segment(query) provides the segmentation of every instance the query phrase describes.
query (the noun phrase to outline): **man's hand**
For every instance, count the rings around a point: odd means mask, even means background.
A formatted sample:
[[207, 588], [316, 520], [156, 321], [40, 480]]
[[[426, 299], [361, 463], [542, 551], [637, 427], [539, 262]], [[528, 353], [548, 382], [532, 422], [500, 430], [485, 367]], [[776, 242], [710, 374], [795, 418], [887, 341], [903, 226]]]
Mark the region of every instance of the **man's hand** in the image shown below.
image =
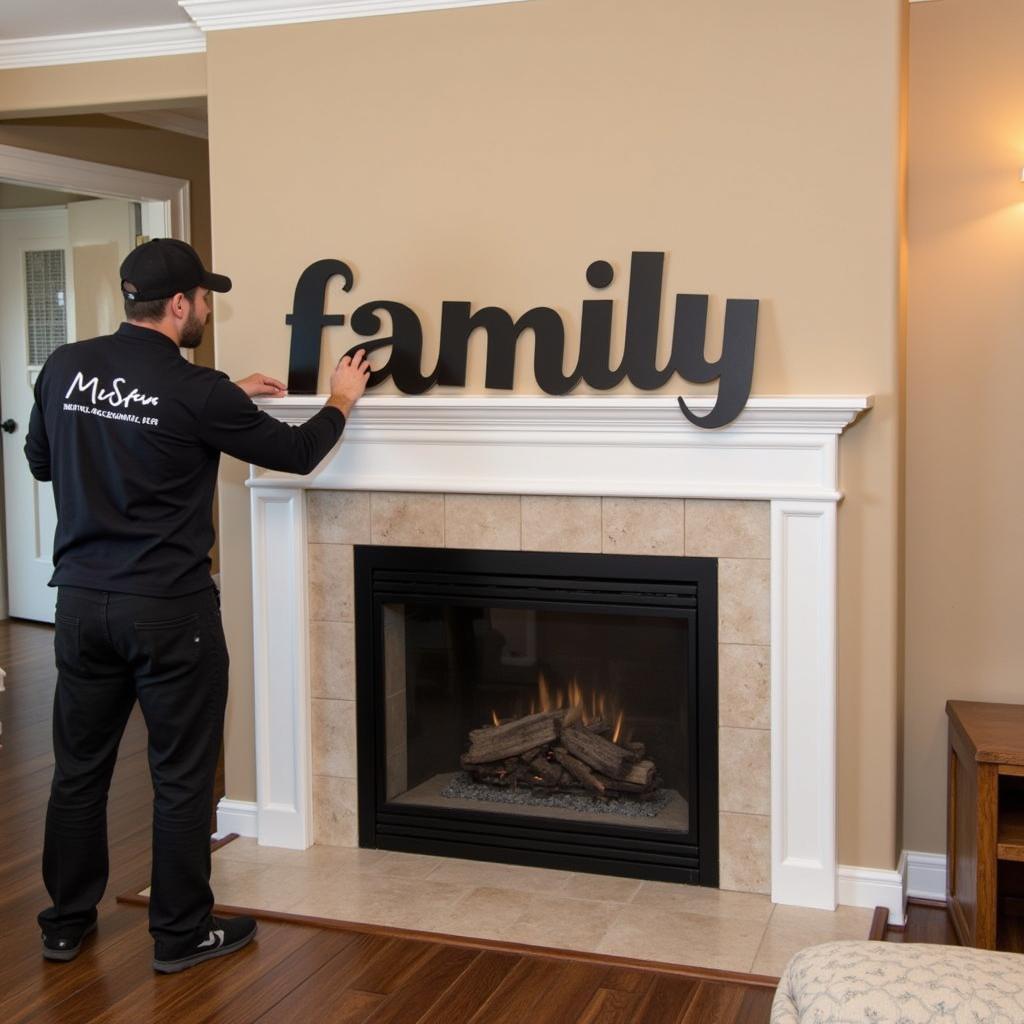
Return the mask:
[[365, 357], [365, 350], [360, 349], [351, 357], [347, 355], [342, 357], [332, 373], [330, 381], [331, 396], [327, 404], [332, 405], [340, 410], [347, 419], [352, 409], [365, 390], [371, 367]]
[[251, 398], [259, 396], [281, 397], [287, 394], [286, 385], [276, 379], [260, 373], [253, 373], [246, 378], [233, 382]]

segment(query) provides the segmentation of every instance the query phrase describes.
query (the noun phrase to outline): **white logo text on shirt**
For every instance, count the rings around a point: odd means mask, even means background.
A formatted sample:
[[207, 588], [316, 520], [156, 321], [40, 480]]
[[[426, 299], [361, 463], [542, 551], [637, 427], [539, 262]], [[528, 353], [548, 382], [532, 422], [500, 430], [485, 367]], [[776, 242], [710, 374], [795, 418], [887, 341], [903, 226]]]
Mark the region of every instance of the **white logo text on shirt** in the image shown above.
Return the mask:
[[133, 388], [125, 394], [122, 387], [127, 381], [122, 377], [115, 378], [109, 391], [102, 389], [96, 376], [87, 381], [82, 373], [78, 372], [66, 392], [65, 399], [69, 399], [75, 390], [89, 394], [93, 405], [102, 402], [114, 408], [126, 408], [135, 403], [146, 406], [156, 406], [159, 401], [159, 396], [148, 396]]

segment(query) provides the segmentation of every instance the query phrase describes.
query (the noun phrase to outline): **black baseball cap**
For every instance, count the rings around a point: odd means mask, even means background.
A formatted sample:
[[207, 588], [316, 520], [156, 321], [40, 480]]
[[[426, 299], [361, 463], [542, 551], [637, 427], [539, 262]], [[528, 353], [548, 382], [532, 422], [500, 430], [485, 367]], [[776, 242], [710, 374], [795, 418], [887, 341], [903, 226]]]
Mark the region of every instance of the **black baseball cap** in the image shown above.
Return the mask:
[[230, 278], [207, 271], [196, 251], [189, 245], [181, 240], [166, 238], [155, 238], [138, 246], [125, 258], [120, 267], [121, 288], [125, 297], [133, 301], [146, 301], [170, 297], [180, 292], [186, 292], [200, 286], [216, 292], [229, 292], [232, 286]]

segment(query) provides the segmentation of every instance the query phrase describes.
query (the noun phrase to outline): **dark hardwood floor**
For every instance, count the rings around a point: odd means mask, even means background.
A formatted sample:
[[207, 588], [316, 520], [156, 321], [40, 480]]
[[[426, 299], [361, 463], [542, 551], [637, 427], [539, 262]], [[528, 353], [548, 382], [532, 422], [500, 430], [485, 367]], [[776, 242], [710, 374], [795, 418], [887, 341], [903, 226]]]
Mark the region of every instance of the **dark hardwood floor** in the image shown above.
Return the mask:
[[945, 904], [919, 900], [910, 900], [907, 909], [907, 924], [902, 928], [887, 927], [884, 941], [907, 943], [924, 943], [954, 945], [960, 944]]
[[156, 975], [151, 968], [152, 948], [143, 907], [116, 903], [115, 895], [139, 890], [148, 880], [151, 812], [144, 729], [137, 711], [128, 725], [113, 783], [109, 812], [112, 879], [100, 908], [99, 929], [76, 960], [65, 965], [42, 961], [35, 916], [47, 900], [39, 875], [40, 842], [51, 770], [50, 709], [54, 679], [51, 629], [22, 623], [0, 621], [0, 663], [7, 671], [7, 690], [0, 699], [0, 1021], [75, 1024], [102, 1022], [201, 1024], [282, 1024], [294, 1021], [343, 1024], [628, 1024], [767, 1024], [772, 996], [771, 988], [652, 969], [478, 948], [444, 942], [321, 928], [273, 920], [262, 921], [256, 942], [241, 952], [171, 976]]

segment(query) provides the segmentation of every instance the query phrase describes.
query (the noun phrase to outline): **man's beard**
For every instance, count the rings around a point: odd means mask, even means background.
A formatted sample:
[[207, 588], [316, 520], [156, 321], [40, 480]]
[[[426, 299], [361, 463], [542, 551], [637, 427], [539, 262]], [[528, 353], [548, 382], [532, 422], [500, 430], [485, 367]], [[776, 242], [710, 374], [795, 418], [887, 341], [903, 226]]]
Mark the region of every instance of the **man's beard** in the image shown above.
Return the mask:
[[187, 349], [192, 349], [199, 346], [203, 338], [205, 328], [205, 324], [197, 317], [193, 309], [190, 308], [189, 316], [183, 327], [179, 341], [180, 347]]

